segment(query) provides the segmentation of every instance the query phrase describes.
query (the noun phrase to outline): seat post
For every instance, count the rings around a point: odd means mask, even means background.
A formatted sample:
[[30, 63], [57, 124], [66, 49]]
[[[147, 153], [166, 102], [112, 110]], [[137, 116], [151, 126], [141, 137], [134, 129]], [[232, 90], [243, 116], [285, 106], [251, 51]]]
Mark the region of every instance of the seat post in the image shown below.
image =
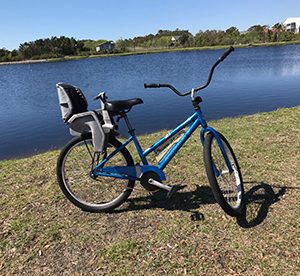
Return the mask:
[[133, 129], [131, 124], [125, 112], [123, 114], [123, 111], [121, 115], [124, 119], [126, 124], [129, 131], [127, 132], [132, 133], [136, 130], [134, 129]]

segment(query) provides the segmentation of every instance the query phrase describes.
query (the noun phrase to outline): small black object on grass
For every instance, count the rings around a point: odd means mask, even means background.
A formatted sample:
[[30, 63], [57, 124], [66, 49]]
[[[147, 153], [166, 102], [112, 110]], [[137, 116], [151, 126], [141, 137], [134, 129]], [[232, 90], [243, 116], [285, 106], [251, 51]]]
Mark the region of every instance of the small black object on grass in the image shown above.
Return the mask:
[[193, 211], [195, 212], [192, 212], [191, 216], [190, 216], [192, 221], [197, 221], [204, 220], [204, 214], [201, 213], [197, 211]]

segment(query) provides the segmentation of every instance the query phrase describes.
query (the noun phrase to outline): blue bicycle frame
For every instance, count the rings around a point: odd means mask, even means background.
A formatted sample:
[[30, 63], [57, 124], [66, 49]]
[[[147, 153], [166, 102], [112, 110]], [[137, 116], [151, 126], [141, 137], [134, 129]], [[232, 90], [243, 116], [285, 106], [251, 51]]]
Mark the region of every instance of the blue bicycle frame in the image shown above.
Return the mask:
[[[92, 170], [92, 174], [96, 176], [101, 176], [132, 180], [138, 180], [141, 178], [142, 174], [148, 171], [153, 171], [158, 174], [161, 180], [166, 180], [163, 170], [176, 154], [178, 151], [200, 125], [202, 126], [200, 137], [201, 143], [204, 144], [205, 134], [207, 132], [211, 132], [214, 136], [218, 144], [230, 173], [234, 172], [233, 170], [224, 147], [220, 139], [218, 132], [208, 125], [202, 115], [201, 109], [197, 109], [195, 113], [165, 136], [152, 145], [152, 146], [144, 151], [143, 150], [135, 134], [134, 130], [129, 131], [130, 136], [124, 143], [105, 158]], [[142, 163], [135, 166], [105, 166], [105, 164], [132, 141], [133, 141]], [[185, 132], [178, 142], [175, 142], [158, 163], [159, 166], [149, 165], [146, 157], [171, 138], [187, 126], [190, 126]], [[213, 164], [214, 170], [217, 177], [220, 173]]]

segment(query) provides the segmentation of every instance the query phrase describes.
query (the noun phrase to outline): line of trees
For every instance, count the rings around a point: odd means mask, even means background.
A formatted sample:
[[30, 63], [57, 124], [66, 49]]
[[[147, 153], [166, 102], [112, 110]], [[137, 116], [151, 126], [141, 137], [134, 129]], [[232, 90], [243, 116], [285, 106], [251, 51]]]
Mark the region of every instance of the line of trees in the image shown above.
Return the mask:
[[77, 55], [84, 50], [84, 44], [80, 41], [78, 41], [72, 37], [72, 39], [64, 36], [58, 37], [54, 37], [27, 42], [20, 44], [19, 49], [17, 50], [9, 51], [5, 49], [0, 49], [0, 61], [11, 61], [33, 59], [43, 59], [59, 57], [68, 56], [72, 56]]
[[82, 42], [78, 41], [72, 37], [72, 39], [64, 36], [60, 37], [53, 37], [44, 39], [40, 39], [30, 42], [26, 42], [20, 45], [18, 50], [20, 54], [22, 59], [30, 59], [56, 57], [78, 55], [82, 51], [84, 46]]
[[[116, 48], [111, 52], [122, 52], [139, 50], [144, 49], [174, 47], [197, 47], [223, 45], [233, 45], [261, 43], [300, 40], [300, 34], [295, 34], [285, 30], [282, 24], [278, 23], [271, 27], [264, 25], [257, 25], [251, 26], [246, 32], [241, 32], [235, 27], [231, 27], [226, 30], [212, 30], [200, 31], [194, 36], [187, 30], [183, 30], [177, 29], [173, 31], [167, 30], [159, 30], [156, 35], [151, 34], [143, 36], [135, 37], [132, 39], [121, 39], [116, 42]], [[95, 47], [97, 43], [103, 42], [103, 40], [94, 41], [92, 40], [77, 40], [73, 37], [69, 38], [64, 36], [58, 37], [54, 37], [22, 43], [17, 50], [10, 51], [4, 48], [0, 49], [0, 62], [7, 61], [12, 61], [34, 59], [43, 59], [81, 55], [92, 55], [97, 53]]]
[[[266, 25], [257, 25], [251, 26], [246, 32], [240, 32], [235, 26], [231, 27], [224, 31], [222, 30], [212, 30], [200, 31], [194, 36], [187, 30], [180, 30], [178, 29], [174, 31], [160, 30], [156, 35], [150, 34], [150, 35], [117, 41], [117, 45], [122, 49], [126, 48], [130, 50], [135, 48], [168, 47], [201, 47], [205, 46], [228, 45], [251, 44], [256, 43], [279, 42], [300, 39], [300, 36], [285, 30], [283, 26], [279, 23], [277, 23], [271, 28]], [[175, 36], [179, 38], [174, 41]]]

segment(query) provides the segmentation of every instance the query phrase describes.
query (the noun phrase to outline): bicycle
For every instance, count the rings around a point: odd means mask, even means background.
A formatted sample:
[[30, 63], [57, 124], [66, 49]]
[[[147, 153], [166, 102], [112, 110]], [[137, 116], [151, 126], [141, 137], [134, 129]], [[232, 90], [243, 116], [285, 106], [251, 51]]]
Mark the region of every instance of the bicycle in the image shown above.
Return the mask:
[[[167, 179], [163, 170], [198, 127], [202, 126], [200, 133], [200, 138], [204, 151], [204, 162], [208, 179], [215, 199], [226, 213], [231, 216], [237, 217], [241, 215], [244, 208], [244, 191], [241, 171], [234, 153], [229, 143], [223, 135], [208, 125], [202, 115], [200, 104], [202, 100], [200, 96], [196, 96], [197, 92], [207, 87], [210, 83], [215, 69], [235, 48], [231, 47], [215, 62], [210, 71], [207, 82], [203, 85], [183, 93], [170, 84], [144, 84], [144, 88], [168, 88], [179, 96], [191, 95], [192, 102], [195, 112], [187, 119], [147, 149], [143, 150], [128, 119], [127, 114], [134, 105], [143, 104], [142, 99], [136, 98], [128, 100], [108, 101], [104, 91], [93, 99], [100, 100], [102, 109], [93, 111], [87, 112], [87, 103], [81, 91], [77, 88], [76, 97], [80, 100], [79, 111], [73, 113], [63, 97], [68, 96], [60, 96], [61, 107], [68, 108], [68, 113], [62, 110], [65, 121], [70, 127], [72, 135], [77, 134], [62, 150], [57, 162], [57, 176], [59, 185], [62, 191], [71, 202], [84, 211], [93, 212], [112, 211], [126, 201], [133, 189], [136, 181], [139, 181], [146, 190], [154, 192], [162, 189], [167, 191], [167, 197], [171, 197], [173, 193], [179, 189], [178, 185], [171, 186], [161, 183]], [[124, 119], [129, 135], [126, 141], [122, 143], [116, 139], [117, 134], [117, 125], [113, 119], [117, 117], [117, 121]], [[155, 150], [165, 151], [157, 166], [148, 163], [147, 156]], [[126, 147], [133, 142], [142, 163], [134, 164], [133, 158]], [[74, 125], [74, 119], [85, 119]], [[64, 84], [58, 84], [58, 88], [62, 88]], [[177, 138], [178, 134], [183, 132], [182, 136]], [[83, 130], [83, 125], [90, 127]]]

